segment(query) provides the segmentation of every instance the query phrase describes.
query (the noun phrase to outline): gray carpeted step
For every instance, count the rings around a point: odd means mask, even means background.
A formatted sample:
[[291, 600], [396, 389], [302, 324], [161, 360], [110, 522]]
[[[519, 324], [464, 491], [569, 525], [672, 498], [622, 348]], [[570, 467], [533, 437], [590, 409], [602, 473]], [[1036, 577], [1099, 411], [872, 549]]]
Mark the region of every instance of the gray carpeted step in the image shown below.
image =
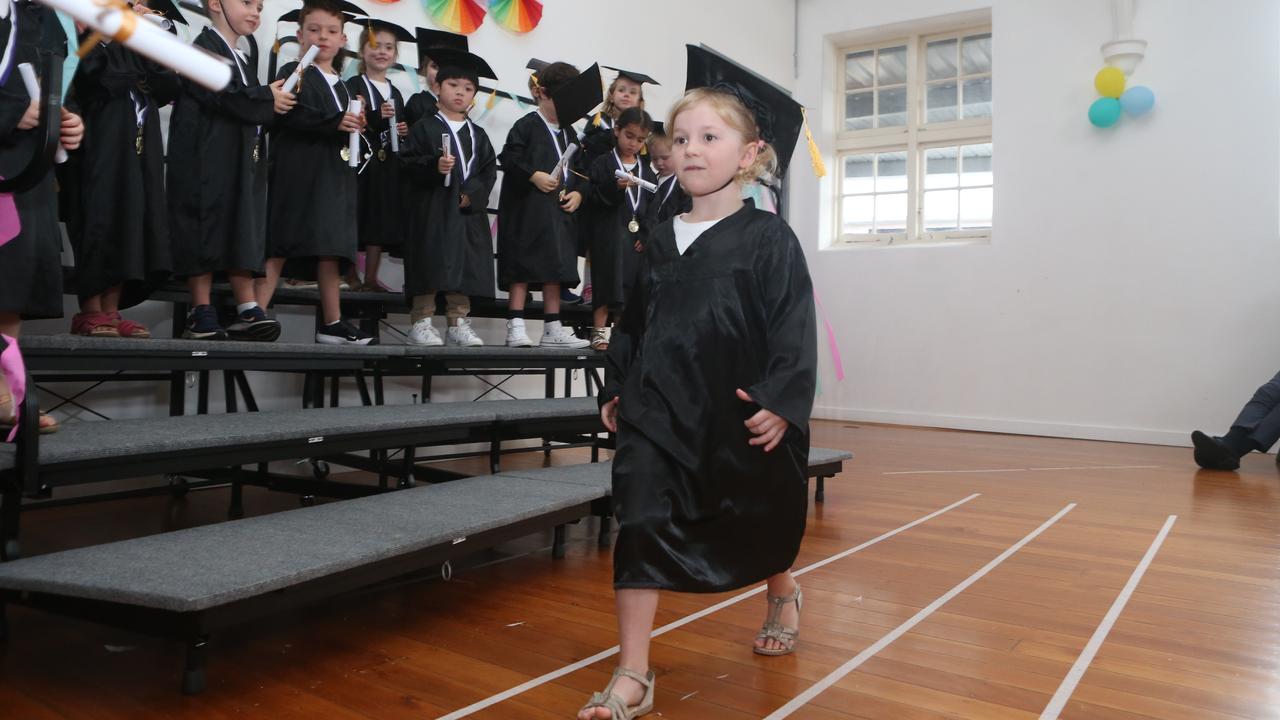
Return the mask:
[[[16, 447], [10, 443], [4, 442], [0, 438], [0, 470], [6, 470], [14, 467], [16, 462]], [[3, 434], [7, 436], [7, 429]]]
[[583, 504], [603, 496], [601, 490], [562, 482], [512, 482], [510, 478], [482, 476], [351, 500], [44, 555], [0, 564], [0, 589], [34, 591], [183, 612], [203, 610], [427, 548]]
[[292, 343], [194, 340], [153, 338], [144, 340], [121, 338], [100, 338], [63, 334], [24, 335], [21, 340], [23, 351], [40, 354], [63, 353], [68, 354], [102, 352], [117, 353], [123, 351], [140, 354], [149, 352], [164, 353], [188, 353], [201, 352], [213, 356], [235, 354], [340, 356], [345, 357], [353, 356], [374, 359], [402, 355], [403, 346], [393, 345], [353, 346], [321, 345], [310, 343]]
[[599, 416], [598, 401], [593, 397], [568, 398], [505, 400], [487, 401], [480, 403], [495, 413], [498, 422], [510, 422], [524, 420], [542, 420], [558, 418], [571, 418]]

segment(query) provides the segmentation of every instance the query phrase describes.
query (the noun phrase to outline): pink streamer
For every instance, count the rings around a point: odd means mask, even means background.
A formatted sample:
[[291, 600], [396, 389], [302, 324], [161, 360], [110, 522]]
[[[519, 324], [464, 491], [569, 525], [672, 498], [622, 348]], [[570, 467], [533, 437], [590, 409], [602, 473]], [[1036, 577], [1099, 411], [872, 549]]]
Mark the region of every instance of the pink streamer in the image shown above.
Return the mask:
[[13, 239], [19, 234], [21, 227], [17, 209], [12, 194], [8, 193], [0, 193], [0, 246], [3, 246]]
[[15, 420], [15, 424], [7, 438], [7, 442], [13, 442], [17, 434], [18, 428], [18, 410], [25, 397], [25, 382], [26, 376], [24, 363], [18, 345], [17, 339], [0, 333], [0, 339], [4, 340], [5, 346], [0, 352], [0, 373], [7, 381], [11, 396]]
[[830, 352], [835, 371], [837, 381], [843, 381], [845, 375], [841, 355], [832, 326], [828, 319], [819, 296], [815, 287], [814, 293], [814, 297], [817, 308], [825, 329]]

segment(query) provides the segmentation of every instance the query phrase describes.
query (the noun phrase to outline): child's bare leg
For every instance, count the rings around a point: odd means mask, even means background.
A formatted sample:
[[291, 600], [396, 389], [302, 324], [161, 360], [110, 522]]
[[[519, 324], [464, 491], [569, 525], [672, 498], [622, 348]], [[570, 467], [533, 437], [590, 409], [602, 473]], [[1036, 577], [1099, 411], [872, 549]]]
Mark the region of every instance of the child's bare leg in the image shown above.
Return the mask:
[[601, 306], [593, 309], [593, 327], [601, 328], [608, 326], [609, 316], [609, 306]]
[[341, 319], [339, 262], [336, 258], [324, 258], [317, 261], [317, 278], [319, 287], [320, 301], [325, 325], [337, 322]]
[[211, 305], [211, 299], [212, 273], [205, 273], [187, 277], [187, 284], [191, 297], [192, 306]]
[[365, 270], [363, 284], [366, 286], [377, 286], [378, 271], [379, 271], [382, 252], [381, 246], [376, 246], [370, 245], [366, 246], [365, 257]]
[[[228, 272], [233, 296], [237, 305], [239, 305], [250, 302], [258, 302], [255, 294], [254, 279], [251, 272], [241, 270], [237, 270]], [[264, 305], [262, 308], [265, 313], [266, 308]]]
[[285, 259], [281, 258], [268, 258], [265, 262], [265, 278], [255, 278], [254, 282], [256, 301], [264, 311], [269, 307], [275, 291], [279, 283]]
[[519, 311], [524, 310], [526, 304], [528, 293], [528, 287], [527, 283], [512, 283], [509, 287], [509, 309]]
[[543, 287], [544, 312], [547, 314], [560, 314], [561, 299], [560, 295], [561, 285], [558, 283], [546, 283]]
[[[616, 598], [620, 643], [619, 665], [643, 675], [649, 671], [649, 658], [650, 640], [660, 592], [655, 589], [620, 589], [616, 591]], [[614, 686], [614, 693], [623, 699], [624, 703], [629, 706], [637, 704], [643, 699], [644, 690], [637, 682], [622, 676]], [[607, 709], [594, 708], [581, 711], [579, 720], [603, 720], [612, 717]]]

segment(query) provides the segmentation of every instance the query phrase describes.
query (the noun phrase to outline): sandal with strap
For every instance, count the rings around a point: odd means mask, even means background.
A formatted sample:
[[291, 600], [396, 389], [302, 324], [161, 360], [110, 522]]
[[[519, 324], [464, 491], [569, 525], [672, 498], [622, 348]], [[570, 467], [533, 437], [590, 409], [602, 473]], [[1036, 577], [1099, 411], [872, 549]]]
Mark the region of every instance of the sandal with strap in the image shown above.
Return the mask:
[[795, 591], [789, 595], [783, 596], [767, 596], [770, 606], [766, 621], [755, 639], [767, 641], [771, 639], [776, 640], [782, 647], [775, 649], [753, 645], [753, 652], [760, 655], [773, 656], [780, 656], [793, 653], [799, 634], [799, 629], [783, 626], [780, 621], [782, 611], [788, 603], [795, 603], [798, 615], [802, 606], [802, 592], [797, 583]]
[[[654, 704], [654, 694], [655, 674], [650, 670], [645, 676], [624, 667], [616, 667], [610, 681], [603, 692], [593, 693], [590, 699], [578, 712], [589, 709], [602, 708], [609, 710], [611, 714], [611, 720], [631, 720], [652, 712]], [[626, 677], [640, 684], [646, 691], [638, 705], [627, 706], [622, 698], [611, 691], [620, 677]]]
[[[0, 441], [1, 443], [17, 423], [12, 400], [12, 396], [0, 397]], [[55, 418], [45, 413], [39, 413], [38, 432], [44, 435], [55, 433], [60, 429], [60, 425]]]
[[120, 334], [116, 327], [113, 319], [109, 314], [100, 312], [81, 312], [72, 317], [71, 332], [77, 335], [95, 337], [119, 337]]
[[596, 351], [600, 352], [604, 352], [608, 350], [610, 345], [610, 335], [608, 329], [603, 327], [592, 327], [591, 348]]
[[109, 314], [111, 318], [115, 323], [116, 329], [119, 336], [124, 338], [147, 339], [152, 336], [148, 328], [140, 323], [122, 317], [119, 312]]

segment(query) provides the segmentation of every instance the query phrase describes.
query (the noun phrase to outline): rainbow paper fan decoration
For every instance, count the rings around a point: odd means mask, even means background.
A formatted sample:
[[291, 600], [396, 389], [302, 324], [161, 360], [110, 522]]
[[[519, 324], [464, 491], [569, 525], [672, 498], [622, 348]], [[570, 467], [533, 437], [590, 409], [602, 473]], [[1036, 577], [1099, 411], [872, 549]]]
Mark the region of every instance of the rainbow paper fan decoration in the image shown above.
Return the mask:
[[475, 31], [483, 22], [485, 15], [485, 11], [476, 0], [424, 0], [424, 5], [429, 16], [441, 27], [451, 32], [463, 34], [469, 34]]
[[540, 21], [543, 9], [542, 3], [537, 0], [490, 0], [489, 7], [489, 12], [501, 26], [511, 31], [519, 33], [527, 33], [536, 27]]

